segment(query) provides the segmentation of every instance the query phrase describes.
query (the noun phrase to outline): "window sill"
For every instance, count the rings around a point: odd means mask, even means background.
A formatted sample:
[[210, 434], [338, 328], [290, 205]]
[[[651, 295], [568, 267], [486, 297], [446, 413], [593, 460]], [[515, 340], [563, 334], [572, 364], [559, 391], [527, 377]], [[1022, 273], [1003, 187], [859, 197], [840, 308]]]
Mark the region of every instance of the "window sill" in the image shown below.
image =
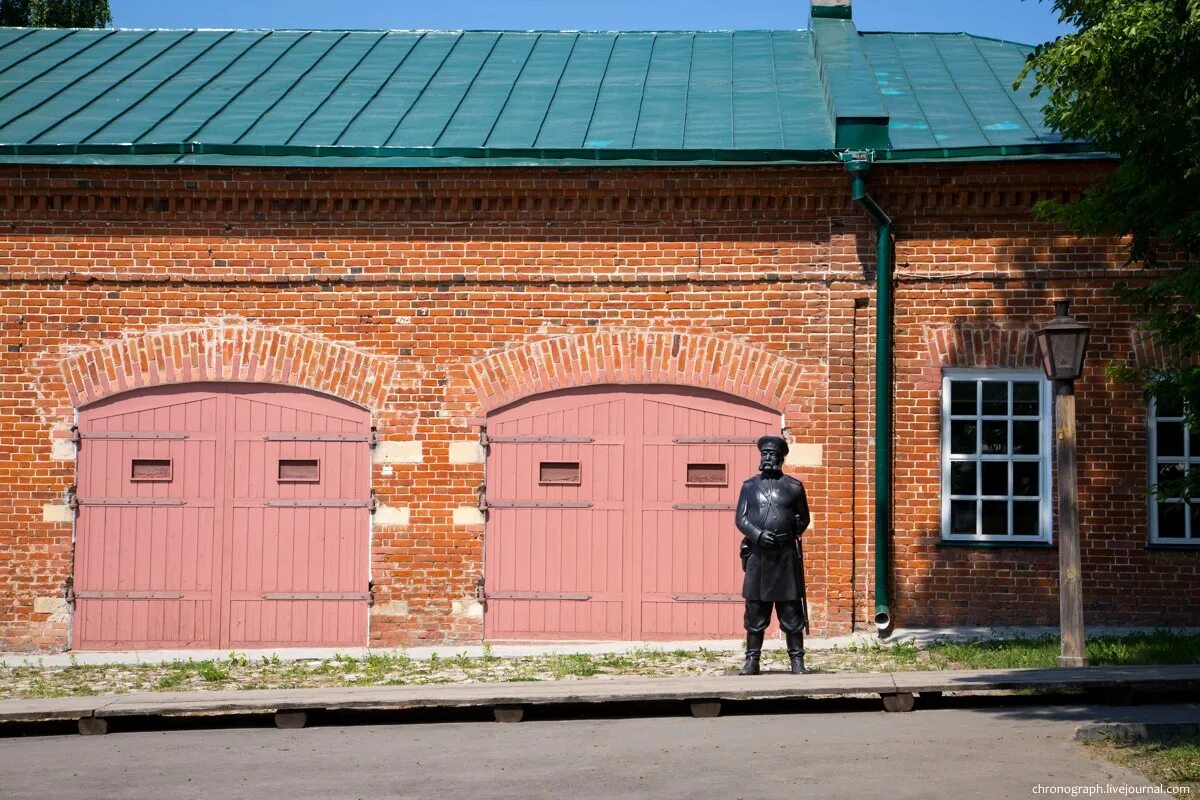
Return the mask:
[[1195, 541], [1192, 543], [1186, 543], [1149, 542], [1145, 545], [1147, 550], [1180, 551], [1200, 551], [1200, 541]]
[[959, 540], [939, 539], [937, 546], [942, 547], [995, 549], [1054, 549], [1054, 543], [1043, 541], [981, 541]]

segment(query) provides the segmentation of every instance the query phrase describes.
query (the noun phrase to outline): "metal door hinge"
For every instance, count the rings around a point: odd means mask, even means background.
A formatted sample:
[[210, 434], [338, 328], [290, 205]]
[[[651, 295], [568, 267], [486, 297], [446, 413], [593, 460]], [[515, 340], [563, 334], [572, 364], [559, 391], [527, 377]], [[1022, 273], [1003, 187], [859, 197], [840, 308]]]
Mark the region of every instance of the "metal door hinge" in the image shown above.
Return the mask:
[[674, 599], [679, 602], [700, 602], [739, 603], [744, 602], [744, 598], [740, 595], [732, 594], [718, 594], [714, 593], [710, 594], [697, 593], [693, 594], [686, 593], [674, 594]]
[[511, 435], [509, 436], [497, 436], [489, 438], [489, 443], [516, 443], [539, 444], [586, 444], [595, 442], [595, 438], [582, 436], [521, 435]]
[[510, 592], [494, 592], [486, 594], [488, 599], [531, 600], [553, 600], [582, 602], [590, 600], [592, 595], [588, 593], [564, 592], [539, 592], [535, 591], [523, 592], [514, 591]]
[[83, 440], [185, 440], [190, 438], [190, 434], [183, 432], [144, 432], [112, 431], [81, 433], [77, 431], [72, 439], [77, 443]]
[[350, 434], [308, 433], [269, 433], [262, 436], [263, 441], [295, 442], [320, 442], [353, 443], [358, 442], [367, 443], [371, 441], [369, 436]]
[[494, 500], [489, 503], [489, 508], [590, 508], [594, 505], [589, 502], [537, 500]]
[[72, 497], [73, 507], [86, 506], [181, 506], [186, 505], [186, 500], [181, 498], [84, 498]]
[[268, 500], [264, 502], [264, 506], [270, 508], [372, 508], [374, 501], [370, 500]]

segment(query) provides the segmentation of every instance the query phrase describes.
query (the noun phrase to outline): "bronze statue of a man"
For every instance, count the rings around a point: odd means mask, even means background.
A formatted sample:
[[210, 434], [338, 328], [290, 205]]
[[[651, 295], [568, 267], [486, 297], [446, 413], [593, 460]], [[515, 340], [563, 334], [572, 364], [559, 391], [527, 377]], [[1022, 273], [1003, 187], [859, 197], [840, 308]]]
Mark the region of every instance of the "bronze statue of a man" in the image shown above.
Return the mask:
[[807, 623], [804, 599], [804, 575], [799, 540], [811, 521], [803, 483], [782, 473], [782, 468], [788, 449], [786, 440], [777, 436], [764, 436], [756, 442], [760, 453], [760, 474], [745, 481], [742, 487], [736, 511], [737, 527], [744, 536], [741, 550], [745, 572], [742, 594], [746, 601], [744, 622], [747, 633], [746, 660], [740, 675], [755, 675], [760, 673], [761, 650], [773, 607], [785, 634], [792, 674], [804, 674], [803, 629]]

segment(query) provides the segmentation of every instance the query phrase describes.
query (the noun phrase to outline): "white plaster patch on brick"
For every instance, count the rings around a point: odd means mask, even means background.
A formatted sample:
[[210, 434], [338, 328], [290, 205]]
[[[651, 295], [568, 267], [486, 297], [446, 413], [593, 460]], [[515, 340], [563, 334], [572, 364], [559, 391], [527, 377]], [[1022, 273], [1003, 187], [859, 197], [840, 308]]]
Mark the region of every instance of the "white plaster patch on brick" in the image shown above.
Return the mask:
[[459, 506], [454, 509], [453, 516], [454, 526], [483, 525], [485, 521], [483, 514], [480, 509], [474, 506]]
[[482, 620], [484, 609], [482, 603], [472, 598], [463, 598], [452, 601], [452, 612], [454, 616], [460, 618]]
[[71, 426], [64, 424], [57, 424], [51, 430], [51, 459], [57, 461], [73, 461], [77, 454], [76, 445], [69, 437]]
[[392, 507], [385, 505], [378, 505], [373, 518], [375, 525], [386, 526], [407, 526], [410, 521], [410, 509], [407, 507]]
[[823, 465], [823, 444], [810, 444], [794, 443], [789, 446], [789, 451], [785, 461], [787, 466], [800, 466], [819, 467]]
[[50, 621], [64, 621], [68, 618], [69, 610], [69, 605], [65, 598], [59, 597], [38, 597], [34, 599], [34, 614], [50, 614]]
[[456, 441], [449, 444], [449, 463], [454, 464], [484, 464], [485, 456], [483, 448], [478, 441]]
[[407, 617], [409, 613], [408, 604], [406, 601], [401, 601], [395, 600], [385, 603], [379, 603], [373, 606], [370, 611], [371, 616], [390, 617]]
[[69, 506], [61, 504], [45, 504], [43, 507], [43, 521], [55, 523], [72, 523], [75, 517], [73, 509]]
[[421, 464], [424, 459], [422, 442], [417, 441], [380, 441], [373, 450], [372, 460], [374, 464]]

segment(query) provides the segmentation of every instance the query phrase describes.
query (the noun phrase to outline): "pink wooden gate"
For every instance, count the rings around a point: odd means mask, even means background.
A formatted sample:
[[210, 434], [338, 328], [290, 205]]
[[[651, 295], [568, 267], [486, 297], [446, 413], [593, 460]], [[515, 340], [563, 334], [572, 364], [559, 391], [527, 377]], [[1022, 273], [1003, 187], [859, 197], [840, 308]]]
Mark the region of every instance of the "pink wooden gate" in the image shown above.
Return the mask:
[[757, 470], [757, 452], [752, 443], [762, 434], [780, 432], [779, 413], [729, 396], [683, 387], [603, 387], [564, 391], [530, 398], [503, 409], [488, 419], [487, 505], [489, 510], [485, 552], [485, 636], [492, 640], [655, 639], [736, 638], [742, 636], [741, 573], [733, 509], [741, 482]]
[[369, 530], [369, 413], [341, 401], [301, 389], [259, 385], [193, 384], [142, 390], [104, 400], [80, 411], [73, 644], [76, 649], [202, 648], [364, 645], [367, 633]]

